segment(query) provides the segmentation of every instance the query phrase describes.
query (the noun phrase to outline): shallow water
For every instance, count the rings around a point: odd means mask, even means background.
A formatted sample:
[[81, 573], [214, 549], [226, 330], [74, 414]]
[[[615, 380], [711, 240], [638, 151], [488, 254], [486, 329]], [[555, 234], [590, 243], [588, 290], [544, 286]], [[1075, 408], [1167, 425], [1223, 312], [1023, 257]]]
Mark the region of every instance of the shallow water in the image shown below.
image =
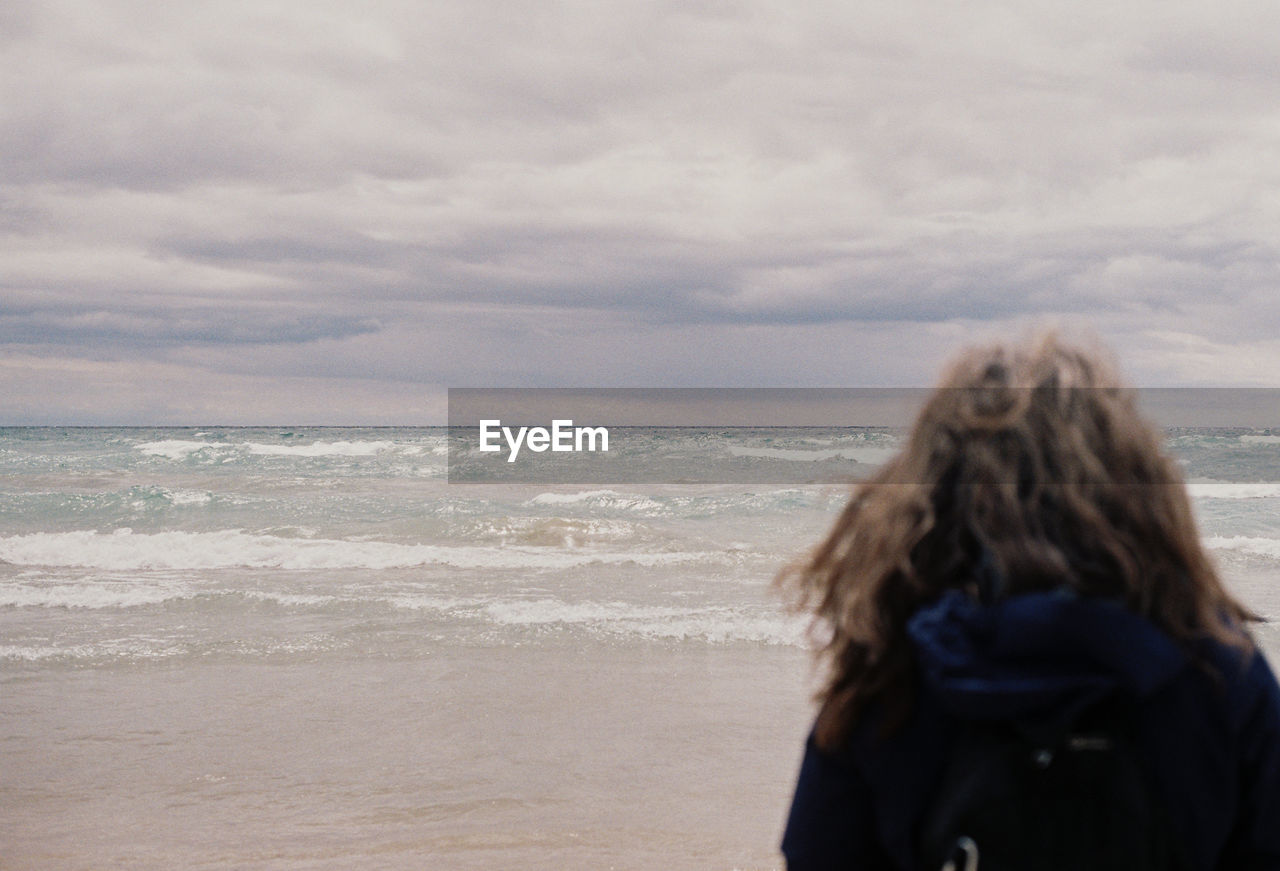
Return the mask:
[[341, 656], [286, 662], [231, 660], [89, 669], [6, 681], [3, 833], [8, 867], [96, 868], [119, 863], [129, 867], [396, 868], [771, 868], [804, 727], [804, 661], [796, 650], [739, 647], [688, 649], [683, 645], [469, 647], [400, 659]]

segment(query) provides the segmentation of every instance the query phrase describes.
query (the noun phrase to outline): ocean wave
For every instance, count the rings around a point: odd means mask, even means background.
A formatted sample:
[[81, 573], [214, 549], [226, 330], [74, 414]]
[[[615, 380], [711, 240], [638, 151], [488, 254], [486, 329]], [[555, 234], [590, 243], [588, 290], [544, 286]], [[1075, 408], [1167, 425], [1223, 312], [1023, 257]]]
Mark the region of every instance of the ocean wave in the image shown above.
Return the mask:
[[687, 614], [689, 610], [659, 606], [641, 606], [620, 602], [603, 602], [568, 603], [552, 599], [508, 600], [491, 603], [484, 608], [486, 614], [495, 622], [512, 625], [546, 624], [553, 623], [599, 623], [668, 617]]
[[102, 609], [129, 608], [155, 605], [175, 599], [190, 597], [194, 593], [183, 587], [163, 587], [133, 583], [108, 582], [102, 583], [43, 584], [37, 585], [21, 584], [0, 586], [0, 607]]
[[365, 597], [307, 594], [276, 591], [225, 589], [197, 589], [185, 583], [144, 578], [129, 580], [97, 579], [69, 582], [22, 583], [0, 587], [0, 607], [100, 610], [139, 608], [193, 600], [215, 603], [213, 607], [225, 607], [225, 602], [244, 601], [266, 602], [293, 609], [313, 609], [340, 603], [363, 603], [376, 600]]
[[1214, 536], [1204, 539], [1205, 547], [1216, 550], [1228, 550], [1276, 559], [1280, 559], [1280, 539], [1265, 537], [1241, 536]]
[[706, 552], [640, 551], [524, 546], [446, 546], [362, 540], [288, 538], [233, 530], [137, 534], [126, 528], [108, 534], [91, 531], [28, 534], [0, 538], [0, 561], [29, 566], [95, 568], [115, 571], [161, 569], [168, 570], [203, 570], [233, 568], [301, 569], [387, 569], [434, 565], [497, 569], [538, 568], [557, 569], [598, 563], [654, 566], [723, 559], [721, 554]]
[[180, 490], [166, 490], [161, 494], [173, 505], [177, 506], [198, 505], [203, 505], [211, 503], [215, 497], [208, 491]]
[[36, 662], [45, 660], [67, 658], [74, 658], [78, 653], [82, 656], [90, 649], [86, 646], [81, 646], [77, 648], [63, 648], [46, 645], [0, 645], [0, 660]]
[[426, 450], [434, 457], [447, 452], [447, 447], [397, 443], [389, 440], [318, 441], [307, 444], [276, 444], [261, 442], [224, 442], [169, 439], [138, 444], [133, 448], [146, 455], [176, 460], [184, 460], [196, 453], [205, 451], [226, 453], [238, 452], [261, 456], [287, 456], [307, 458], [324, 457], [368, 457], [393, 450], [410, 456], [421, 456]]
[[527, 504], [531, 506], [568, 505], [584, 503], [592, 507], [605, 507], [615, 509], [652, 513], [665, 511], [664, 505], [650, 497], [633, 494], [627, 494], [607, 489], [568, 493], [543, 492], [533, 497]]
[[725, 644], [735, 642], [744, 642], [780, 646], [807, 647], [803, 623], [778, 617], [737, 615], [697, 614], [681, 619], [662, 621], [643, 621], [631, 628], [634, 633], [643, 637], [659, 640], [696, 641], [712, 644]]
[[384, 601], [396, 608], [413, 611], [449, 612], [464, 609], [473, 609], [485, 601], [477, 598], [452, 597], [431, 595], [420, 595], [400, 594], [388, 597]]
[[483, 540], [499, 539], [503, 544], [513, 544], [572, 548], [609, 543], [635, 543], [642, 538], [655, 539], [653, 532], [631, 521], [613, 518], [529, 517], [505, 517], [469, 524], [466, 535]]
[[328, 651], [342, 646], [340, 642], [330, 637], [320, 635], [286, 639], [223, 640], [210, 642], [176, 641], [170, 639], [134, 637], [60, 646], [41, 644], [16, 644], [0, 645], [0, 661], [39, 663], [72, 663], [76, 664], [168, 660], [184, 657], [204, 657], [220, 655], [259, 657]]
[[135, 450], [150, 456], [157, 456], [175, 460], [181, 460], [198, 451], [213, 448], [226, 447], [217, 443], [185, 440], [162, 440], [160, 441], [143, 443], [135, 446]]
[[380, 440], [378, 441], [355, 441], [317, 442], [307, 445], [281, 445], [247, 442], [242, 445], [249, 453], [259, 455], [311, 457], [332, 456], [369, 456], [396, 448], [396, 443], [390, 441]]
[[701, 641], [707, 643], [749, 642], [795, 646], [805, 645], [803, 621], [781, 615], [761, 614], [738, 608], [724, 607], [683, 608], [622, 602], [567, 602], [551, 599], [497, 601], [486, 605], [483, 610], [488, 619], [501, 625], [516, 627], [566, 627], [606, 636], [631, 636], [656, 640]]
[[1280, 497], [1280, 482], [1264, 482], [1246, 483], [1211, 481], [1195, 481], [1187, 484], [1188, 490], [1193, 497], [1204, 499], [1252, 499]]
[[541, 493], [529, 500], [529, 504], [542, 505], [569, 504], [595, 500], [602, 498], [614, 499], [622, 495], [612, 490], [602, 489], [600, 490], [583, 491], [572, 493]]
[[190, 646], [167, 639], [135, 637], [131, 638], [107, 639], [92, 643], [69, 644], [64, 646], [39, 644], [0, 646], [0, 660], [36, 662], [55, 661], [112, 660], [150, 660], [167, 659], [190, 653]]
[[883, 465], [901, 452], [898, 448], [878, 447], [848, 447], [820, 450], [777, 448], [762, 448], [730, 445], [726, 450], [730, 455], [736, 456], [775, 459], [798, 462], [815, 462], [833, 459], [850, 459], [860, 464]]
[[340, 597], [329, 595], [299, 594], [278, 592], [272, 592], [255, 590], [240, 593], [248, 598], [265, 601], [290, 607], [298, 607], [307, 608], [327, 605], [344, 600]]

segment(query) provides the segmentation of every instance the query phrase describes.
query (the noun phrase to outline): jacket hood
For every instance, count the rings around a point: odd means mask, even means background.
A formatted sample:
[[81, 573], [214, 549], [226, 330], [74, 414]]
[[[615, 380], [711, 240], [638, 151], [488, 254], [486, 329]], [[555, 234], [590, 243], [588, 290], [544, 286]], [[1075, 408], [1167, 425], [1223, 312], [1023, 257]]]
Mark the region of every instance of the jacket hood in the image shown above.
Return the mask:
[[1051, 722], [1066, 725], [1083, 709], [1111, 694], [1146, 697], [1171, 680], [1187, 662], [1187, 654], [1157, 627], [1118, 604], [1107, 600], [1082, 598], [1068, 592], [1021, 594], [987, 606], [954, 589], [910, 618], [907, 631], [916, 648], [924, 682], [934, 690], [944, 710], [963, 720], [1009, 719], [1048, 726]]

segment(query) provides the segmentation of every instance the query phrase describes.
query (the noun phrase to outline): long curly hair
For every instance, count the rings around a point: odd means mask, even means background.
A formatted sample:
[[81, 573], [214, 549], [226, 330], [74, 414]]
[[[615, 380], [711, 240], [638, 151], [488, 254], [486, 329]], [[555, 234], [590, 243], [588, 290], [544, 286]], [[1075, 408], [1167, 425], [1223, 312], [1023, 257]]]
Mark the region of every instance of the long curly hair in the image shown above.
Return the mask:
[[1247, 651], [1252, 645], [1243, 623], [1256, 618], [1227, 592], [1200, 542], [1178, 465], [1164, 452], [1159, 434], [1139, 416], [1132, 391], [1122, 387], [1106, 352], [1069, 345], [1048, 333], [1016, 347], [998, 345], [970, 350], [958, 356], [922, 408], [901, 452], [855, 492], [826, 537], [808, 557], [782, 571], [776, 582], [798, 609], [812, 613], [826, 679], [816, 698], [821, 706], [815, 738], [827, 750], [840, 746], [870, 701], [882, 703], [890, 723], [903, 721], [911, 708], [913, 654], [904, 626], [916, 610], [953, 588], [988, 598], [1061, 588], [1120, 601], [1182, 643], [1209, 636]]

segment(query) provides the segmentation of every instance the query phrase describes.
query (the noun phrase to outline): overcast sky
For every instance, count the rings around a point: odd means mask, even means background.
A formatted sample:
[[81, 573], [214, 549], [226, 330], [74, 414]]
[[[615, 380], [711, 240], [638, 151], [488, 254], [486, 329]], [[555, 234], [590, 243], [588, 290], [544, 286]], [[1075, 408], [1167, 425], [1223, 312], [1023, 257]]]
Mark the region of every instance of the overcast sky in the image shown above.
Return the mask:
[[1050, 319], [1093, 330], [1115, 346], [1130, 380], [1147, 386], [1280, 385], [1280, 5], [1168, 2], [922, 3], [636, 2], [117, 2], [6, 0], [0, 17], [0, 423], [443, 423], [446, 386], [927, 386], [944, 358], [964, 344]]

